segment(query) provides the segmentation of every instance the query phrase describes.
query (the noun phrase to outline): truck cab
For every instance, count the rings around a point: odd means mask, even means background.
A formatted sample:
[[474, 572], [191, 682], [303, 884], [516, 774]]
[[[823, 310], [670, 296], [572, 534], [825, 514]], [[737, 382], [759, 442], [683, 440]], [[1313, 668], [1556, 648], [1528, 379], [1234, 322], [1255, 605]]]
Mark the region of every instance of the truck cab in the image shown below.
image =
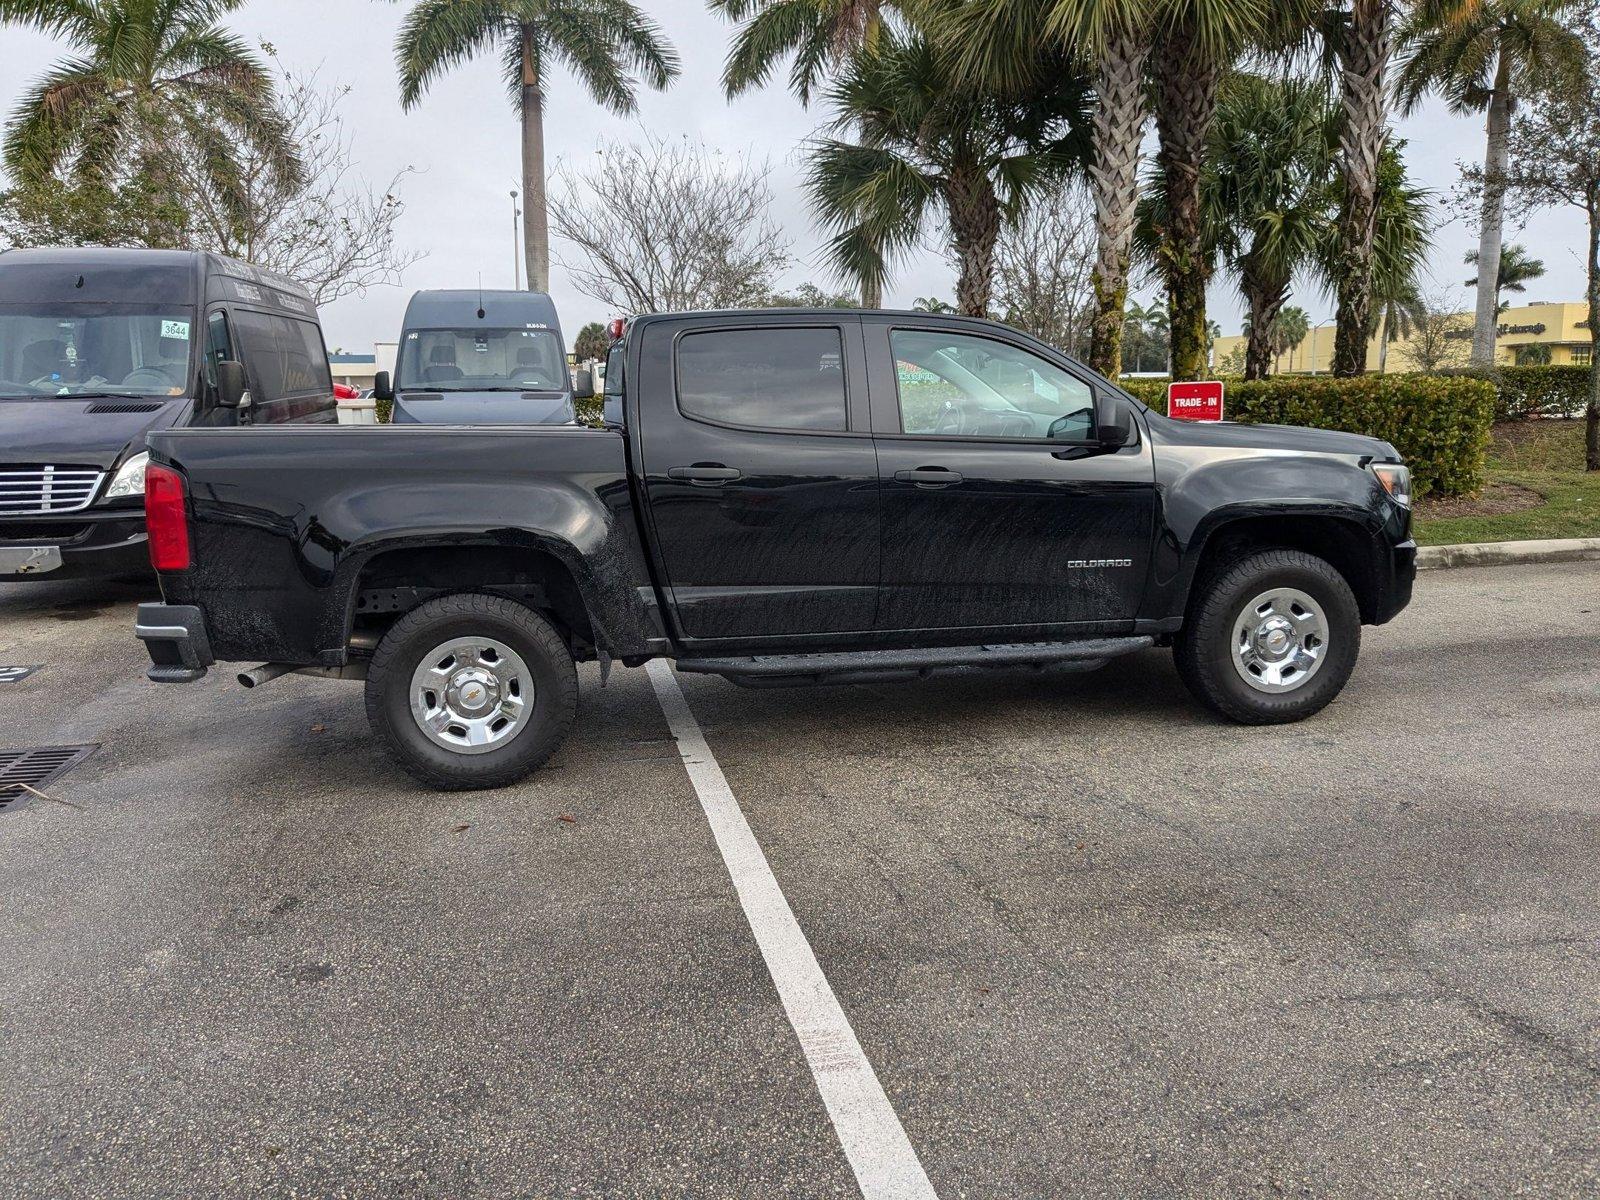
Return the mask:
[[8, 251], [0, 255], [0, 578], [7, 581], [148, 574], [143, 498], [146, 435], [153, 430], [333, 422], [337, 413], [322, 335], [310, 296], [296, 284], [243, 263], [204, 252], [75, 248]]
[[574, 397], [555, 305], [547, 294], [522, 291], [431, 290], [416, 292], [407, 306], [393, 380], [380, 373], [373, 393], [380, 399], [393, 399], [392, 423], [446, 425], [566, 424], [575, 422]]

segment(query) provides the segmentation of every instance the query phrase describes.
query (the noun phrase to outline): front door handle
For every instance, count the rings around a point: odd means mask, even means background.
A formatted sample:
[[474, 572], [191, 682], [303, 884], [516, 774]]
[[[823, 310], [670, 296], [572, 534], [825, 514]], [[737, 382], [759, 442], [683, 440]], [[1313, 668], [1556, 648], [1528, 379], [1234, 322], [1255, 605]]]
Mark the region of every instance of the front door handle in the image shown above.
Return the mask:
[[962, 476], [957, 472], [941, 467], [923, 467], [914, 469], [907, 469], [896, 471], [894, 477], [897, 481], [914, 484], [920, 488], [929, 489], [941, 488], [962, 482]]
[[674, 480], [685, 481], [697, 486], [717, 486], [742, 477], [742, 472], [738, 469], [715, 463], [706, 463], [680, 467], [673, 467], [668, 470], [668, 477]]

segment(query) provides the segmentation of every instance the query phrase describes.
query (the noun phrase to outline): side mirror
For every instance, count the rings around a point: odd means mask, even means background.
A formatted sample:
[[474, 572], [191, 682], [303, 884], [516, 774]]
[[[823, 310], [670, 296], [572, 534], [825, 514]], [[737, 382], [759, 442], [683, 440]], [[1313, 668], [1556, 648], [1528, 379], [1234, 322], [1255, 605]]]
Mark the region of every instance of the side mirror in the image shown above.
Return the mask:
[[378, 371], [374, 377], [372, 395], [374, 399], [389, 401], [393, 399], [393, 391], [391, 377], [389, 371]]
[[585, 368], [579, 368], [573, 374], [573, 397], [578, 400], [591, 399], [596, 395], [592, 370]]
[[1131, 415], [1123, 402], [1111, 394], [1101, 392], [1096, 395], [1095, 406], [1096, 438], [1102, 446], [1119, 447], [1126, 446], [1132, 438]]
[[248, 387], [246, 372], [242, 363], [231, 360], [217, 362], [215, 370], [216, 376], [217, 401], [220, 407], [231, 409], [248, 408], [252, 403]]

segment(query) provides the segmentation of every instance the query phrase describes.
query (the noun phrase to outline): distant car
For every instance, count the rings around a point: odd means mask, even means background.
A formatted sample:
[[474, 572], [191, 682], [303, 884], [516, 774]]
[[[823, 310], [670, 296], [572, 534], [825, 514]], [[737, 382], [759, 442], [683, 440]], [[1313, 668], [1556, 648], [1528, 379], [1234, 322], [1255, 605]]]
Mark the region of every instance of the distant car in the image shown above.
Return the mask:
[[549, 295], [523, 291], [441, 291], [416, 292], [406, 310], [395, 377], [381, 371], [375, 378], [374, 396], [393, 399], [393, 422], [459, 425], [574, 424], [576, 419], [572, 388], [555, 307]]
[[352, 400], [362, 398], [363, 394], [362, 390], [352, 385], [335, 382], [333, 388], [335, 398], [339, 400]]

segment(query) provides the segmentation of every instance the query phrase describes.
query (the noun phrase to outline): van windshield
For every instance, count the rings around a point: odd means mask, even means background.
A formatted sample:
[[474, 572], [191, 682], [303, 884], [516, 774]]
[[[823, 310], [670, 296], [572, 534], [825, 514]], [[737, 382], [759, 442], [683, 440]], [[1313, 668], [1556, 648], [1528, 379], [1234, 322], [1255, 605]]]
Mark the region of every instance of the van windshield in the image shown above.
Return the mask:
[[189, 307], [95, 304], [43, 306], [0, 304], [0, 398], [69, 397], [90, 394], [178, 396], [188, 393], [193, 373], [191, 361], [193, 314]]
[[566, 392], [569, 378], [558, 335], [547, 329], [514, 329], [474, 328], [413, 330], [405, 333], [397, 375], [399, 387], [444, 392], [523, 390]]

